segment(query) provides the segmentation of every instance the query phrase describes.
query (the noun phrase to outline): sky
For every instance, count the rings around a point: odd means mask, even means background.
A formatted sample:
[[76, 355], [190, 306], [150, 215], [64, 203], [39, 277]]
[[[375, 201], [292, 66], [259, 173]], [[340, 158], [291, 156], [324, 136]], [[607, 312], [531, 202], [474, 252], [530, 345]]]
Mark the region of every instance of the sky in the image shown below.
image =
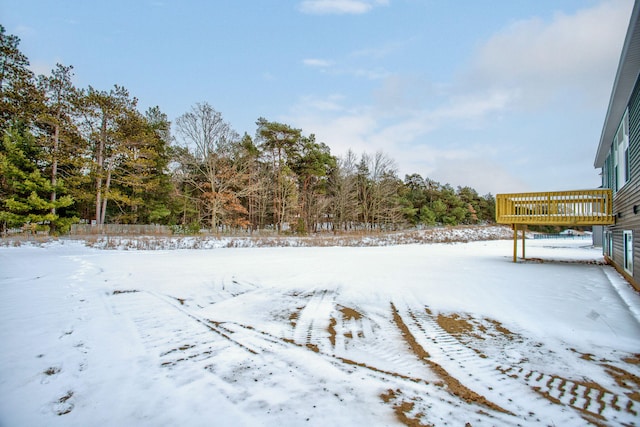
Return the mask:
[[56, 63], [73, 66], [75, 86], [109, 90], [117, 83], [138, 99], [141, 112], [156, 105], [173, 121], [198, 102], [211, 104], [239, 134], [255, 135], [257, 118], [286, 123], [327, 144], [335, 156], [382, 152], [395, 161], [399, 177], [414, 173], [454, 186], [470, 186], [482, 194], [598, 188], [602, 181], [593, 164], [634, 0], [546, 0], [524, 1], [467, 0], [240, 0], [229, 1], [163, 0], [58, 0], [0, 0], [0, 21], [7, 33], [21, 37], [20, 50], [28, 56], [35, 74], [49, 74]]

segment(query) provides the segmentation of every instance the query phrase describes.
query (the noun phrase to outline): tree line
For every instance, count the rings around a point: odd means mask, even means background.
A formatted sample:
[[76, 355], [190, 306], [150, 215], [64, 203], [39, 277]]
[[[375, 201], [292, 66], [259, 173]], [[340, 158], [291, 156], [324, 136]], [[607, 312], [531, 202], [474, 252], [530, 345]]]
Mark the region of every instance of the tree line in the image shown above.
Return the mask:
[[320, 231], [389, 230], [422, 225], [486, 223], [494, 220], [495, 201], [492, 195], [481, 196], [471, 187], [454, 188], [413, 173], [399, 179], [394, 160], [381, 152], [334, 156], [326, 144], [288, 124], [257, 118], [255, 135], [237, 133], [209, 103], [197, 103], [171, 123], [158, 106], [140, 113], [137, 100], [124, 87], [116, 85], [108, 90], [76, 87], [73, 83], [73, 67], [57, 64], [48, 76], [36, 76], [29, 68], [29, 60], [19, 49], [19, 37], [7, 34], [0, 25], [0, 216], [0, 232], [16, 229], [64, 234], [74, 222], [173, 225], [176, 231], [193, 232], [206, 228], [214, 230], [271, 229], [281, 232], [307, 233]]

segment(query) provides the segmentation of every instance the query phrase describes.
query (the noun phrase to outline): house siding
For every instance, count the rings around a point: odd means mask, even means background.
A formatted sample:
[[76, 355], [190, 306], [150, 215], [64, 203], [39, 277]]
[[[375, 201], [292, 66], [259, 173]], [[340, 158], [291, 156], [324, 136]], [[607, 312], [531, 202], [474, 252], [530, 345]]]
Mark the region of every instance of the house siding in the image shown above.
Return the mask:
[[[629, 111], [629, 163], [630, 179], [615, 193], [613, 201], [613, 211], [617, 216], [615, 225], [609, 227], [613, 240], [613, 252], [609, 258], [618, 270], [625, 275], [635, 288], [640, 290], [640, 166], [640, 87], [638, 79], [628, 105]], [[624, 270], [624, 233], [630, 229], [633, 233], [633, 273], [630, 274]], [[606, 161], [607, 165], [611, 165], [611, 151]], [[634, 213], [634, 206], [638, 206], [638, 213]], [[607, 180], [612, 183], [611, 177], [607, 176]]]
[[613, 202], [614, 206], [614, 211], [621, 216], [616, 219], [616, 225], [609, 226], [613, 239], [613, 251], [611, 259], [620, 270], [624, 264], [624, 249], [623, 232], [629, 230], [633, 231], [633, 272], [634, 286], [640, 290], [638, 277], [640, 277], [640, 210], [638, 214], [634, 214], [634, 205], [640, 205], [640, 180], [637, 176], [626, 184], [616, 195]]
[[[640, 176], [640, 83], [639, 85], [640, 80], [636, 80], [633, 93], [630, 99], [629, 106], [629, 153], [630, 175], [630, 180], [633, 181], [634, 176], [636, 178]], [[626, 184], [633, 184], [630, 181]], [[640, 200], [636, 198], [635, 200]]]

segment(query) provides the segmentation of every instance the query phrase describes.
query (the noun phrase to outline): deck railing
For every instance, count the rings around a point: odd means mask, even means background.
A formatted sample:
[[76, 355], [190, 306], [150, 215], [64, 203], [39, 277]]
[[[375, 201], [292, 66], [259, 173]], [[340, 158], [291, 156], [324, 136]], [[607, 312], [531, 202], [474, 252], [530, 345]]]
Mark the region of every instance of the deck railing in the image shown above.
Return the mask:
[[549, 225], [604, 225], [613, 224], [615, 220], [612, 210], [612, 193], [610, 189], [597, 189], [593, 190], [586, 190], [551, 192], [496, 194], [496, 222], [506, 224]]

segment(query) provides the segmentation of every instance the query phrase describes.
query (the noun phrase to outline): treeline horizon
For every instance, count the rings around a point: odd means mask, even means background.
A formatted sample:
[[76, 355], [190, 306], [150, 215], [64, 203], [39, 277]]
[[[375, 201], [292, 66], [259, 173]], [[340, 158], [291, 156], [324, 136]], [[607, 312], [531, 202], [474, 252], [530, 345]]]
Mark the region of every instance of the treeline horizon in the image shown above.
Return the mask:
[[177, 232], [196, 232], [204, 227], [212, 230], [265, 229], [303, 234], [321, 231], [394, 230], [420, 226], [493, 223], [495, 216], [495, 198], [490, 194], [481, 196], [471, 187], [444, 185], [415, 173], [399, 178], [395, 161], [382, 152], [356, 154], [350, 150], [342, 156], [333, 156], [328, 145], [288, 124], [257, 118], [255, 135], [237, 133], [208, 102], [196, 103], [172, 124], [158, 106], [138, 112], [138, 100], [119, 84], [106, 91], [91, 87], [77, 89], [72, 82], [73, 66], [57, 65], [48, 76], [34, 74], [29, 68], [29, 60], [19, 49], [20, 38], [6, 33], [0, 24], [0, 129], [2, 133], [0, 148], [0, 231], [6, 234], [9, 230], [44, 231], [54, 234], [65, 233], [76, 222], [172, 225]]

